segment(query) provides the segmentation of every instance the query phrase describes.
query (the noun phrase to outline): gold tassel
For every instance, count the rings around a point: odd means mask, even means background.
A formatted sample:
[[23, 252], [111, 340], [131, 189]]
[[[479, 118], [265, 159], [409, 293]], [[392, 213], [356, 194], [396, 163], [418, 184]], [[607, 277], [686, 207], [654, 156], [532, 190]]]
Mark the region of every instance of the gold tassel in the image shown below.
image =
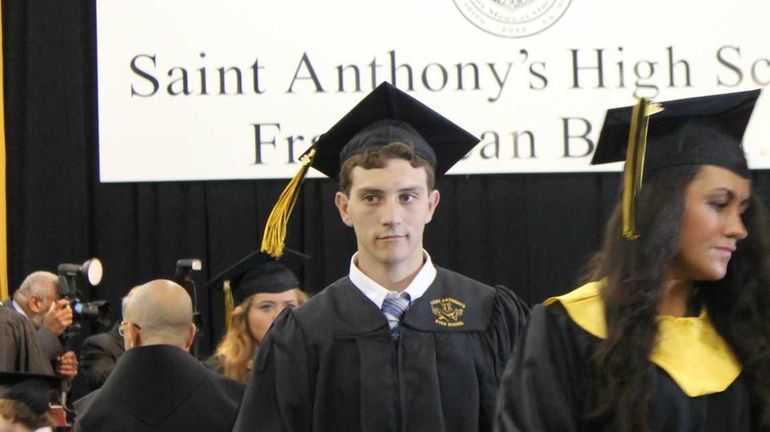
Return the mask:
[[624, 174], [623, 201], [623, 234], [625, 238], [632, 240], [639, 238], [637, 227], [637, 215], [636, 200], [642, 186], [645, 156], [646, 152], [648, 124], [650, 115], [663, 111], [663, 107], [658, 104], [652, 104], [647, 98], [640, 98], [632, 110]]
[[225, 279], [223, 283], [224, 301], [224, 311], [225, 325], [226, 331], [229, 331], [232, 325], [232, 316], [234, 308], [234, 301], [229, 279]]
[[291, 214], [298, 198], [301, 185], [311, 165], [316, 152], [315, 148], [312, 148], [300, 158], [301, 166], [298, 172], [287, 185], [279, 197], [268, 218], [264, 229], [261, 247], [261, 251], [266, 253], [277, 259], [281, 257], [284, 251], [287, 228]]

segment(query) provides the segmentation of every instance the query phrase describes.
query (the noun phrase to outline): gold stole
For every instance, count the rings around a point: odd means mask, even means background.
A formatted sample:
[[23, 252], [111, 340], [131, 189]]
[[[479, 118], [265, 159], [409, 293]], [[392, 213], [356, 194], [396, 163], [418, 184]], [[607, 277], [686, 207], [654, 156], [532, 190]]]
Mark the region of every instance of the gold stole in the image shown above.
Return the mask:
[[[659, 316], [656, 344], [651, 355], [650, 360], [664, 370], [689, 397], [696, 397], [723, 391], [732, 384], [741, 372], [741, 366], [729, 346], [714, 328], [704, 306], [698, 317], [685, 317]], [[562, 304], [570, 317], [576, 324], [589, 333], [604, 340], [607, 332], [604, 305], [599, 292], [602, 282], [591, 282], [567, 294], [547, 299], [544, 304], [548, 305], [558, 301]]]

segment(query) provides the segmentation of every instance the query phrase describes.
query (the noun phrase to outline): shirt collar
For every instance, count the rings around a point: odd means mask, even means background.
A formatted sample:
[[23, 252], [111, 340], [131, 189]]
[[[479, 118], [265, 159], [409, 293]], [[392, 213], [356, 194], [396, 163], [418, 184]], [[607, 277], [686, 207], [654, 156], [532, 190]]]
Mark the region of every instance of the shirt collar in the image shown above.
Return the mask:
[[11, 303], [12, 303], [12, 305], [15, 310], [23, 315], [28, 318], [27, 314], [17, 301], [14, 298]]
[[[356, 265], [357, 251], [351, 259], [349, 277], [352, 283], [368, 298], [380, 309], [387, 294], [394, 292], [385, 288], [363, 273]], [[437, 272], [427, 251], [423, 250], [423, 255], [425, 260], [422, 267], [411, 282], [403, 292], [408, 293], [412, 303], [422, 296], [432, 283], [436, 276]]]

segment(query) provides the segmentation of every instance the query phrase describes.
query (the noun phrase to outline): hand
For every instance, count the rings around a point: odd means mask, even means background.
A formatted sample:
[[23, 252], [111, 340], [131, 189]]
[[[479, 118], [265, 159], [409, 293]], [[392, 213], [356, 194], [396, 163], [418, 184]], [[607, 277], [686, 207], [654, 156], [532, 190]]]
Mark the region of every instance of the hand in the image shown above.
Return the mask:
[[68, 351], [57, 358], [57, 366], [56, 370], [58, 374], [63, 376], [69, 379], [73, 379], [78, 373], [78, 361], [76, 356], [73, 351]]
[[43, 323], [51, 332], [58, 336], [62, 334], [72, 323], [73, 319], [73, 314], [68, 299], [61, 299], [52, 303], [48, 311], [44, 316]]

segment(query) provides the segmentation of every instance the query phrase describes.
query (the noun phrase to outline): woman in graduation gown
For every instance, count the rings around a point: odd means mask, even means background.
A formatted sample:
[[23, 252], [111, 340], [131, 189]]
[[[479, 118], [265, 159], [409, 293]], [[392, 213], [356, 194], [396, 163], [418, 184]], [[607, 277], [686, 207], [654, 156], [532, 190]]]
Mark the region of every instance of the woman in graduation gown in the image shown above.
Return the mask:
[[309, 257], [293, 250], [287, 250], [282, 260], [277, 261], [268, 255], [260, 252], [253, 252], [214, 278], [207, 286], [213, 289], [224, 289], [226, 299], [229, 293], [236, 308], [228, 305], [232, 302], [226, 300], [225, 316], [228, 321], [228, 327], [224, 337], [211, 357], [204, 362], [205, 366], [230, 378], [243, 383], [248, 381], [256, 354], [275, 318], [286, 308], [293, 309], [307, 301], [307, 294], [299, 288], [301, 284], [295, 274]]
[[667, 102], [659, 106], [640, 103], [634, 111], [627, 108], [608, 111], [593, 163], [623, 160], [627, 135], [629, 144], [624, 194], [637, 189], [638, 195], [626, 195], [626, 205], [618, 205], [608, 224], [602, 249], [593, 260], [586, 284], [563, 296], [552, 298], [533, 308], [524, 339], [508, 367], [502, 382], [496, 418], [496, 431], [737, 431], [770, 430], [770, 275], [767, 213], [751, 186], [750, 175], [740, 142], [759, 92], [755, 91]]

